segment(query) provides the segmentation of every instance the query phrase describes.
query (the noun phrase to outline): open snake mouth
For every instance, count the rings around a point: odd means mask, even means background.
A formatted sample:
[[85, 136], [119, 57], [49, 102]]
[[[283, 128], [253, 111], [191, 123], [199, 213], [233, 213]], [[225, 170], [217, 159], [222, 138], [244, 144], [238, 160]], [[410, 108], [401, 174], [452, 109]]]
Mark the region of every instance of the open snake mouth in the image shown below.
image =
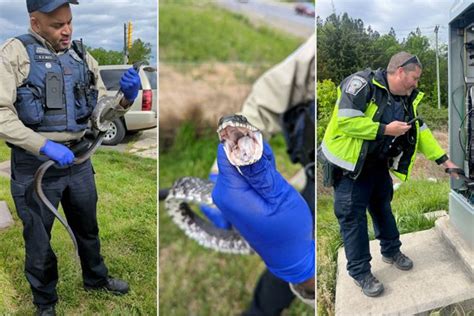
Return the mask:
[[[189, 237], [203, 246], [220, 252], [238, 254], [252, 254], [253, 250], [241, 235], [235, 229], [227, 230], [218, 228], [194, 212], [190, 204], [209, 205], [215, 207], [211, 195], [214, 185], [211, 181], [192, 177], [184, 177], [177, 180], [169, 191], [165, 201], [166, 208], [174, 223]], [[223, 116], [219, 121], [217, 132], [220, 140], [224, 145], [224, 149], [230, 163], [237, 167], [253, 164], [261, 158], [263, 151], [263, 138], [261, 133], [257, 128], [250, 124], [244, 116], [238, 115]]]
[[261, 158], [263, 150], [263, 140], [262, 135], [259, 129], [249, 123], [245, 116], [233, 114], [235, 115], [224, 116], [219, 121], [217, 132], [218, 133], [220, 142], [223, 143], [226, 154], [231, 164], [235, 166], [243, 166], [252, 164], [256, 162]]

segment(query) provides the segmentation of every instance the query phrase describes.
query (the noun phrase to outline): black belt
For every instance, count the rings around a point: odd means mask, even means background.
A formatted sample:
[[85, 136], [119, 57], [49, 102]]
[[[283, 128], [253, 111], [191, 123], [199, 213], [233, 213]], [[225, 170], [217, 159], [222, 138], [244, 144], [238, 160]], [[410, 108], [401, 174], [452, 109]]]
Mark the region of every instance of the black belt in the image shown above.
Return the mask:
[[[81, 153], [88, 149], [89, 146], [91, 142], [84, 137], [81, 138], [76, 140], [71, 140], [64, 142], [57, 142], [69, 148], [76, 156]], [[7, 146], [11, 148], [12, 149], [23, 152], [27, 151], [21, 147], [15, 145], [8, 142], [6, 142]]]

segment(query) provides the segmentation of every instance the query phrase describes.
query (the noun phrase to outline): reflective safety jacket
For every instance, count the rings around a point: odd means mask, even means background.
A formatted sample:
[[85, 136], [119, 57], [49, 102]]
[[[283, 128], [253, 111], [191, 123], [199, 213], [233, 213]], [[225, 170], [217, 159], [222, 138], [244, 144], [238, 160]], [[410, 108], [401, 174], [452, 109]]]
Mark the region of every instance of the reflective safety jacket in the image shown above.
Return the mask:
[[[321, 145], [322, 152], [330, 163], [350, 172], [351, 178], [356, 178], [360, 173], [367, 157], [370, 142], [376, 141], [383, 138], [386, 125], [380, 122], [384, 109], [392, 104], [393, 98], [388, 89], [385, 72], [381, 69], [374, 71], [368, 69], [356, 73], [343, 80], [337, 91], [337, 101]], [[399, 155], [390, 159], [390, 169], [393, 174], [403, 181], [408, 180], [418, 151], [425, 155], [427, 159], [442, 163], [448, 159], [445, 153], [433, 136], [427, 125], [416, 120], [411, 129], [412, 140]], [[424, 94], [415, 89], [408, 98], [406, 121], [417, 116], [417, 108]]]
[[44, 46], [29, 33], [18, 37], [25, 47], [30, 61], [30, 72], [23, 84], [17, 90], [17, 96], [15, 104], [19, 119], [28, 127], [37, 132], [78, 132], [86, 129], [88, 121], [97, 101], [97, 90], [89, 88], [94, 84], [91, 80], [91, 74], [85, 61], [71, 48], [62, 54], [57, 55]]

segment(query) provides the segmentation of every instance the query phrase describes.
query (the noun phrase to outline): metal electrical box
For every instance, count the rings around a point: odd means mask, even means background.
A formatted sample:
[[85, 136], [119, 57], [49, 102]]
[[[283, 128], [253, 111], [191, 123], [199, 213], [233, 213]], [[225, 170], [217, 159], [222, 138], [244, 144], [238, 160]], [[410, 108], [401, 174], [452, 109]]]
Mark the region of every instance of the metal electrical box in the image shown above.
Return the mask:
[[474, 249], [474, 0], [460, 0], [455, 2], [450, 12], [448, 55], [449, 130], [450, 157], [453, 162], [464, 169], [466, 177], [473, 182], [471, 183], [465, 179], [455, 180], [451, 179], [450, 187], [449, 204], [450, 221], [469, 245]]

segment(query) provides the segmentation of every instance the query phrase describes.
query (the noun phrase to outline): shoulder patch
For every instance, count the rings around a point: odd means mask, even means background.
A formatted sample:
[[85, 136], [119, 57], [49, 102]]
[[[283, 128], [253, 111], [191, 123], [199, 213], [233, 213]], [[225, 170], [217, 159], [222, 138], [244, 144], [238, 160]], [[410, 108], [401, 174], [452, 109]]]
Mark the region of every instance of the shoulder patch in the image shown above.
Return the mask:
[[68, 51], [71, 57], [75, 60], [79, 62], [83, 62], [82, 61], [78, 54], [72, 49], [68, 50]]
[[351, 94], [355, 96], [356, 95], [367, 85], [367, 80], [357, 75], [354, 75], [351, 79], [346, 85], [345, 92]]

